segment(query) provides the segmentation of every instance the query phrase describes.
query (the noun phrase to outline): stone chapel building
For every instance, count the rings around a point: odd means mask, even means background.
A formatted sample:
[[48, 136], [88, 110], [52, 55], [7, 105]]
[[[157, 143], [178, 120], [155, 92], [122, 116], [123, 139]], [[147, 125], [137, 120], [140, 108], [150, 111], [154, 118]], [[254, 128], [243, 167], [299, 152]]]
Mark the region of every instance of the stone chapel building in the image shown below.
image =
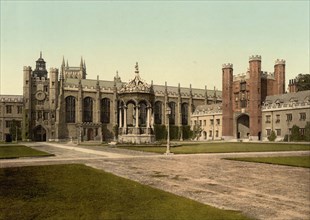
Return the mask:
[[166, 125], [168, 121], [166, 110], [168, 106], [172, 109], [169, 117], [169, 124], [181, 127], [190, 125], [190, 117], [197, 106], [215, 101], [219, 103], [223, 100], [220, 90], [212, 97], [207, 89], [187, 88], [179, 86], [175, 87], [166, 85], [155, 85], [146, 83], [140, 76], [138, 63], [136, 63], [133, 79], [127, 83], [122, 82], [118, 74], [111, 81], [95, 79], [87, 79], [86, 63], [81, 59], [80, 65], [76, 67], [69, 66], [67, 61], [63, 60], [60, 70], [53, 68], [47, 71], [46, 64], [41, 53], [34, 70], [29, 66], [25, 66], [23, 70], [23, 136], [24, 140], [43, 141], [75, 140], [82, 141], [108, 141], [116, 138], [118, 132], [118, 141], [122, 143], [148, 143], [154, 141], [154, 124]]

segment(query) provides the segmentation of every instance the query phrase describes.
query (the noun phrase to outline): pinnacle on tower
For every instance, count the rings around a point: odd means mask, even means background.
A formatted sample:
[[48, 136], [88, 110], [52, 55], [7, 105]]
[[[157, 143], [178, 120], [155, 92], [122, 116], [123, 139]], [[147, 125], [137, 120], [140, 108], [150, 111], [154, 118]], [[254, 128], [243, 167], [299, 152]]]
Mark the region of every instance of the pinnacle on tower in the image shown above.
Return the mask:
[[65, 66], [65, 60], [63, 55], [62, 67], [63, 66]]
[[138, 62], [136, 62], [135, 68], [136, 70], [135, 71], [136, 75], [139, 75], [139, 71]]
[[81, 55], [81, 58], [80, 67], [83, 68], [83, 59]]
[[68, 62], [68, 61], [67, 59], [66, 67], [69, 67]]
[[40, 51], [40, 57], [42, 60], [42, 51]]

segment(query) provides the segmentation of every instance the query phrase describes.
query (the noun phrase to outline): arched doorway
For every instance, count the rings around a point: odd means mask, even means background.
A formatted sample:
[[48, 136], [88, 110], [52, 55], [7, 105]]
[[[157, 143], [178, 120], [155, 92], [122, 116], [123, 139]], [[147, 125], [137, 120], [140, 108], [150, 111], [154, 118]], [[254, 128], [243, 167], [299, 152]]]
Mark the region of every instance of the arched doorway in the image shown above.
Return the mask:
[[94, 140], [94, 130], [91, 128], [90, 127], [87, 131], [87, 139], [90, 140]]
[[242, 139], [249, 138], [250, 133], [249, 120], [249, 116], [245, 114], [240, 115], [237, 119], [237, 137], [238, 139]]
[[46, 141], [46, 130], [40, 125], [38, 126], [35, 128], [34, 127], [33, 134], [33, 140], [36, 141]]

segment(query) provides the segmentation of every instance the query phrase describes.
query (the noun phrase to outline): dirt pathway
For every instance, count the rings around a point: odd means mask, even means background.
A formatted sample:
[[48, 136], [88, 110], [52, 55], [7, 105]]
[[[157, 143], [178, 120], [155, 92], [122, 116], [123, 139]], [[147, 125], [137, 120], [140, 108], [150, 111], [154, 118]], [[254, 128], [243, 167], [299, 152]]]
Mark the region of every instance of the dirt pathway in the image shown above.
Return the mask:
[[251, 217], [258, 219], [301, 219], [308, 220], [310, 215], [310, 169], [301, 168], [224, 160], [223, 157], [233, 157], [291, 155], [310, 155], [310, 152], [280, 152], [258, 153], [207, 154], [191, 155], [180, 155], [166, 156], [109, 148], [73, 149], [66, 146], [52, 145], [34, 147], [48, 152], [52, 152], [57, 156], [52, 158], [6, 160], [0, 161], [0, 167], [68, 163], [82, 163], [141, 183], [196, 200], [202, 203], [225, 209], [239, 210]]

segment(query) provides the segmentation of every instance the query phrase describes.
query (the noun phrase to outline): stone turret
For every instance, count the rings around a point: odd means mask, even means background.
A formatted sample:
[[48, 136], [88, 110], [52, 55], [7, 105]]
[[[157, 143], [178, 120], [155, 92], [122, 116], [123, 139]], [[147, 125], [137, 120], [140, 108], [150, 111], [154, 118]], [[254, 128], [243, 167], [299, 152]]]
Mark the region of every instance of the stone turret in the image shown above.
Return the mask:
[[227, 125], [223, 126], [222, 134], [224, 139], [228, 140], [233, 138], [233, 103], [232, 99], [233, 89], [233, 64], [229, 63], [228, 63], [222, 65], [222, 100], [223, 118], [223, 122], [224, 120], [226, 124]]
[[284, 94], [285, 92], [285, 60], [281, 59], [277, 59], [275, 62], [274, 69], [274, 76], [275, 80], [274, 87], [273, 95], [277, 95]]

